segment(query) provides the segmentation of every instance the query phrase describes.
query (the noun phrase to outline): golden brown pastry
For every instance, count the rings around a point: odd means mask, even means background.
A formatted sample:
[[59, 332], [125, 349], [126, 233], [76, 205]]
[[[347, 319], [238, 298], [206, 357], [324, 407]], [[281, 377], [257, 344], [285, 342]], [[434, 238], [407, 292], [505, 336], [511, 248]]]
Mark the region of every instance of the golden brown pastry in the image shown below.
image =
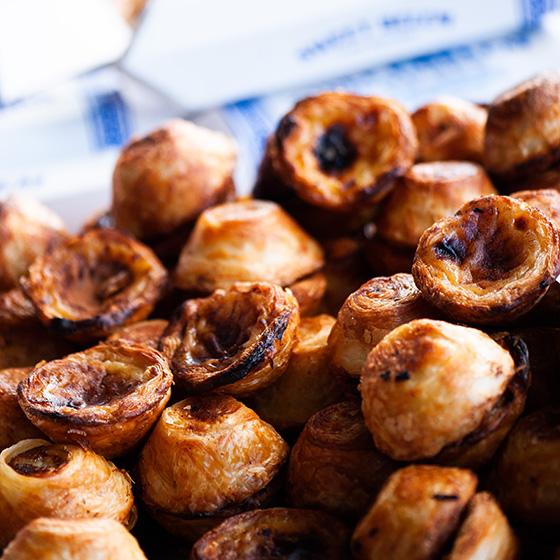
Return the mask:
[[484, 165], [489, 173], [501, 182], [523, 179], [536, 173], [545, 171], [558, 164], [560, 157], [560, 128], [558, 124], [560, 116], [560, 72], [550, 72], [535, 76], [502, 93], [490, 104], [485, 132], [483, 157]]
[[2, 560], [59, 560], [63, 559], [82, 560], [108, 560], [116, 557], [122, 560], [147, 560], [135, 538], [128, 532], [122, 524], [112, 519], [93, 518], [71, 519], [63, 519], [43, 517], [33, 520], [20, 530], [4, 551]]
[[166, 319], [148, 319], [150, 320], [140, 321], [117, 329], [105, 340], [108, 342], [119, 340], [133, 344], [142, 344], [157, 350], [160, 338], [169, 323]]
[[380, 450], [397, 460], [416, 460], [434, 457], [448, 446], [463, 440], [485, 422], [487, 415], [494, 413], [496, 405], [515, 376], [514, 361], [510, 353], [482, 331], [441, 321], [426, 319], [418, 319], [397, 327], [382, 339], [369, 354], [363, 371], [361, 384], [362, 408], [366, 424]]
[[428, 304], [416, 287], [410, 274], [400, 273], [389, 277], [375, 277], [364, 284], [347, 298], [340, 310], [328, 340], [328, 352], [332, 367], [337, 371], [359, 379], [368, 354], [375, 345], [395, 327], [417, 318], [434, 317], [438, 312]]
[[0, 453], [0, 548], [5, 547], [21, 528], [34, 519], [40, 517], [78, 518], [89, 517], [111, 518], [131, 527], [134, 523], [136, 514], [132, 492], [132, 483], [129, 476], [99, 455], [75, 445], [65, 444], [55, 444], [39, 439], [21, 441]]
[[300, 320], [298, 303], [290, 290], [286, 290], [277, 285], [264, 282], [246, 283], [234, 283], [228, 290], [217, 290], [208, 297], [188, 300], [179, 308], [160, 339], [159, 348], [169, 362], [176, 384], [190, 394], [218, 391], [238, 396], [246, 396], [273, 383], [285, 370], [297, 337]]
[[150, 249], [141, 243], [112, 229], [99, 229], [71, 238], [48, 255], [38, 258], [29, 269], [29, 276], [22, 281], [23, 291], [32, 301], [42, 322], [55, 333], [80, 341], [94, 341], [111, 333], [114, 329], [146, 318], [162, 295], [167, 281], [167, 271]]
[[327, 279], [323, 271], [319, 271], [293, 283], [289, 287], [298, 303], [301, 318], [315, 315], [325, 295], [327, 287]]
[[560, 228], [560, 192], [555, 189], [533, 189], [535, 190], [514, 191], [510, 196], [524, 202], [537, 208], [551, 220], [556, 226]]
[[181, 253], [175, 274], [175, 282], [178, 287], [200, 293], [210, 293], [219, 288], [227, 289], [235, 282], [257, 282], [264, 281], [287, 286], [320, 269], [324, 263], [323, 251], [317, 242], [311, 237], [275, 203], [256, 200], [244, 200], [218, 205], [205, 211], [197, 221], [190, 238]]
[[345, 521], [357, 521], [364, 513], [388, 477], [400, 465], [376, 449], [370, 433], [366, 428], [358, 399], [342, 401], [325, 408], [311, 417], [302, 431], [291, 452], [288, 469], [287, 499], [290, 506], [295, 507], [317, 509], [331, 513]]
[[560, 239], [557, 227], [536, 208], [516, 199], [505, 196], [488, 196], [473, 200], [463, 205], [454, 216], [439, 220], [422, 235], [416, 253], [412, 270], [415, 282], [425, 298], [455, 321], [473, 324], [499, 324], [511, 322], [526, 313], [537, 304], [560, 272]]
[[483, 558], [497, 560], [514, 560], [520, 558], [520, 548], [519, 543], [499, 505], [491, 494], [487, 492], [480, 492], [475, 494], [468, 504], [465, 519], [462, 523], [455, 538], [451, 552], [445, 560], [473, 560]]
[[246, 512], [229, 518], [200, 538], [194, 545], [190, 556], [190, 560], [266, 560], [274, 558], [304, 558], [310, 560], [346, 560], [348, 556], [347, 552], [349, 532], [346, 526], [329, 515], [318, 511], [279, 507]]
[[415, 248], [423, 232], [441, 218], [453, 215], [463, 204], [475, 198], [486, 195], [498, 194], [482, 167], [474, 163], [465, 161], [439, 161], [428, 163], [419, 163], [411, 167], [397, 184], [382, 205], [377, 222], [377, 235], [389, 242]]
[[21, 382], [18, 388], [18, 400], [22, 409], [33, 424], [54, 441], [81, 444], [106, 457], [122, 456], [134, 449], [139, 444], [160, 415], [171, 395], [172, 374], [164, 357], [157, 351], [146, 346], [116, 341], [112, 343], [98, 345], [81, 352], [69, 355], [62, 359], [41, 364]]
[[428, 560], [440, 557], [448, 540], [456, 531], [460, 523], [463, 510], [475, 492], [477, 484], [477, 476], [467, 469], [448, 468], [428, 465], [413, 465], [401, 469], [392, 474], [382, 489], [373, 505], [357, 526], [351, 540], [352, 553], [356, 560], [372, 560], [382, 558], [386, 560]]
[[465, 100], [449, 96], [443, 96], [418, 108], [411, 116], [417, 132], [419, 146], [417, 161], [425, 161], [466, 160], [481, 163], [483, 155], [484, 133], [488, 113], [485, 108]]
[[0, 370], [0, 451], [16, 443], [21, 440], [31, 438], [43, 436], [42, 432], [31, 423], [25, 415], [19, 405], [17, 398], [17, 385], [34, 369], [30, 367], [23, 367], [21, 368], [10, 368]]
[[521, 418], [509, 435], [498, 453], [490, 478], [489, 488], [496, 496], [504, 510], [511, 518], [532, 525], [560, 525], [560, 449], [560, 412], [558, 408], [544, 408]]
[[293, 348], [286, 370], [275, 382], [246, 399], [246, 404], [251, 408], [264, 420], [270, 423], [280, 432], [301, 429], [313, 414], [343, 398], [343, 382], [332, 372], [327, 354], [327, 339], [335, 319], [329, 315], [324, 314], [313, 317], [302, 318], [299, 328], [299, 336]]
[[232, 176], [236, 161], [236, 148], [234, 142], [221, 132], [213, 131], [181, 119], [174, 119], [164, 123], [162, 127], [139, 139], [135, 139], [123, 149], [116, 164], [113, 176], [113, 197], [111, 210], [116, 226], [132, 233], [135, 237], [145, 240], [172, 234], [195, 220], [204, 209], [228, 199], [235, 192]]
[[375, 202], [384, 196], [391, 188], [395, 179], [411, 165], [416, 155], [417, 145], [416, 133], [408, 112], [395, 101], [378, 97], [366, 97], [343, 92], [326, 92], [300, 101], [281, 119], [275, 132], [269, 143], [274, 151], [272, 165], [280, 180], [300, 198], [312, 205], [331, 210], [347, 211]]
[[270, 487], [288, 456], [288, 446], [272, 427], [263, 421], [250, 409], [229, 395], [208, 394], [185, 399], [165, 409], [143, 449], [136, 468], [135, 480], [139, 487], [140, 496], [153, 517], [172, 533], [195, 540], [226, 517], [251, 509], [266, 507], [271, 491]]

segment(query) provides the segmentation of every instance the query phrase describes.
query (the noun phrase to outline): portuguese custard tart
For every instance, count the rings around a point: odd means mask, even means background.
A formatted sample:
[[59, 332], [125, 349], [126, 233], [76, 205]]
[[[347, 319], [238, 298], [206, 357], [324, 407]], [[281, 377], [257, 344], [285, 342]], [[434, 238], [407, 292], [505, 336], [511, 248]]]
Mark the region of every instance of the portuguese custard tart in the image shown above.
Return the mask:
[[377, 234], [387, 241], [415, 249], [423, 232], [439, 219], [452, 215], [465, 203], [479, 196], [498, 194], [482, 167], [474, 163], [465, 161], [438, 161], [440, 162], [420, 163], [413, 165], [397, 183], [395, 187], [382, 204], [377, 222]]
[[556, 537], [560, 523], [560, 409], [548, 407], [522, 417], [508, 436], [498, 453], [490, 475], [489, 488], [496, 496], [504, 510], [512, 519], [532, 525], [549, 526], [555, 527]]
[[165, 358], [157, 351], [147, 346], [116, 342], [98, 345], [58, 360], [39, 364], [18, 386], [18, 400], [22, 409], [33, 424], [54, 441], [81, 444], [106, 457], [122, 456], [134, 449], [141, 441], [158, 418], [170, 397], [173, 378]]
[[173, 534], [195, 540], [226, 517], [248, 510], [268, 506], [277, 491], [278, 474], [288, 455], [288, 445], [271, 426], [260, 419], [256, 413], [229, 395], [209, 394], [187, 398], [165, 409], [141, 452], [136, 468], [135, 481], [138, 485], [140, 496], [152, 517]]
[[280, 432], [301, 429], [312, 415], [324, 408], [342, 399], [345, 387], [344, 381], [331, 370], [327, 352], [327, 339], [335, 319], [329, 315], [324, 314], [313, 317], [302, 318], [299, 327], [299, 335], [295, 343], [285, 371], [276, 381], [269, 386], [260, 390], [244, 401], [251, 408], [264, 420], [270, 423]]
[[425, 298], [455, 321], [470, 324], [489, 325], [507, 323], [524, 315], [538, 303], [559, 274], [560, 268], [560, 240], [558, 228], [538, 209], [512, 197], [502, 196], [486, 196], [471, 201], [463, 205], [454, 216], [439, 220], [422, 234], [417, 248], [412, 270], [415, 282]]
[[366, 424], [380, 450], [395, 459], [412, 461], [434, 457], [447, 447], [457, 442], [469, 442], [465, 439], [487, 421], [489, 415], [496, 414], [496, 406], [515, 377], [515, 363], [510, 353], [482, 331], [437, 320], [418, 319], [397, 327], [383, 338], [368, 355], [361, 379], [362, 408]]
[[177, 311], [160, 339], [159, 348], [170, 364], [176, 384], [190, 394], [218, 391], [238, 396], [246, 396], [272, 383], [285, 371], [298, 334], [300, 320], [298, 303], [290, 290], [265, 282], [245, 283], [234, 283], [228, 290], [217, 290], [208, 297], [187, 300]]
[[122, 560], [147, 560], [136, 540], [121, 523], [111, 519], [102, 518], [64, 519], [42, 517], [33, 520], [21, 529], [5, 550], [2, 556], [3, 560], [49, 560], [60, 559], [85, 560], [96, 560], [114, 558]]
[[325, 511], [334, 515], [345, 521], [357, 521], [365, 512], [390, 474], [401, 465], [376, 449], [370, 433], [366, 427], [358, 399], [349, 399], [328, 406], [311, 417], [302, 431], [291, 452], [288, 466], [287, 499], [290, 506]]
[[481, 163], [483, 156], [484, 132], [488, 113], [485, 108], [468, 101], [456, 97], [442, 96], [418, 108], [411, 116], [416, 129], [419, 144], [417, 160], [425, 162], [455, 160], [466, 160]]
[[311, 204], [326, 209], [344, 211], [356, 209], [379, 200], [390, 190], [396, 177], [404, 173], [416, 158], [417, 142], [416, 133], [409, 114], [401, 105], [391, 99], [361, 96], [343, 92], [326, 92], [300, 101], [280, 121], [270, 143], [275, 144], [276, 156], [272, 163], [281, 181], [296, 193], [298, 197]]
[[17, 399], [17, 388], [19, 383], [32, 371], [33, 367], [23, 367], [19, 368], [9, 368], [0, 370], [0, 451], [16, 443], [21, 440], [38, 437], [43, 437], [42, 432], [31, 423], [22, 411]]
[[235, 142], [222, 133], [204, 128], [182, 119], [174, 119], [167, 122], [160, 128], [141, 138], [135, 139], [122, 150], [113, 173], [113, 196], [111, 212], [117, 227], [130, 232], [137, 238], [146, 240], [172, 234], [189, 223], [193, 222], [204, 209], [228, 199], [234, 194], [233, 171], [236, 163], [237, 153]]
[[439, 313], [422, 296], [410, 274], [399, 273], [389, 277], [374, 277], [349, 296], [341, 307], [328, 339], [328, 353], [332, 367], [339, 373], [345, 373], [359, 380], [367, 357], [372, 348], [388, 333], [396, 327], [411, 320], [426, 317], [434, 317]]
[[194, 545], [189, 560], [259, 560], [277, 558], [304, 558], [308, 560], [346, 560], [348, 556], [348, 546], [349, 532], [344, 524], [327, 514], [318, 511], [279, 507], [256, 510], [239, 514], [226, 520], [199, 539]]
[[324, 264], [324, 254], [319, 244], [311, 237], [277, 204], [269, 201], [251, 200], [242, 200], [216, 206], [203, 212], [197, 221], [188, 241], [181, 252], [175, 273], [175, 284], [180, 288], [198, 293], [210, 293], [219, 288], [228, 288], [235, 282], [271, 282], [285, 287], [321, 269]]
[[485, 131], [483, 161], [485, 167], [492, 177], [501, 183], [524, 179], [534, 174], [546, 171], [560, 163], [560, 128], [558, 124], [560, 117], [560, 72], [550, 72], [538, 75], [525, 81], [499, 95], [490, 104]]
[[76, 445], [56, 444], [39, 439], [21, 441], [0, 453], [0, 548], [5, 547], [22, 527], [37, 517], [82, 518], [100, 517], [113, 519], [130, 527], [134, 524], [136, 517], [130, 477], [101, 456]]
[[29, 276], [22, 281], [23, 290], [33, 303], [42, 322], [55, 333], [78, 341], [94, 341], [111, 333], [114, 329], [146, 318], [162, 295], [167, 283], [167, 271], [149, 248], [141, 243], [112, 229], [98, 229], [71, 238], [49, 254], [36, 260], [29, 270]]

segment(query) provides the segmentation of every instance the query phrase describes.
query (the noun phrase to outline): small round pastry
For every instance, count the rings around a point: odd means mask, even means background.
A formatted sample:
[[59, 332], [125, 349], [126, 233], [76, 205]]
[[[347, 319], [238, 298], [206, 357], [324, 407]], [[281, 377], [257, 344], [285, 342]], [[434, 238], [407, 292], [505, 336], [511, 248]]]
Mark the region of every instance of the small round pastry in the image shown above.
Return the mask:
[[148, 319], [150, 320], [141, 321], [116, 329], [106, 340], [106, 342], [121, 341], [131, 344], [141, 344], [157, 350], [160, 338], [170, 322], [164, 319]]
[[560, 192], [555, 189], [532, 189], [534, 190], [514, 191], [510, 196], [537, 208], [544, 214], [560, 229]]
[[64, 519], [41, 517], [32, 521], [19, 531], [16, 536], [5, 549], [2, 556], [2, 560], [51, 560], [60, 559], [85, 560], [98, 560], [116, 558], [123, 560], [146, 560], [146, 557], [136, 540], [122, 524], [112, 519], [94, 518], [72, 519]]
[[560, 72], [549, 72], [535, 76], [502, 93], [490, 103], [485, 132], [483, 156], [483, 163], [489, 174], [501, 182], [523, 179], [533, 174], [547, 170], [560, 162], [560, 128], [557, 124], [560, 118]]
[[241, 513], [226, 520], [199, 539], [192, 548], [190, 560], [254, 560], [298, 558], [309, 560], [347, 560], [348, 556], [347, 552], [349, 532], [344, 524], [327, 514], [318, 511], [278, 507]]
[[470, 324], [488, 325], [508, 323], [525, 314], [539, 302], [560, 272], [560, 235], [557, 227], [538, 209], [512, 197], [502, 196], [488, 196], [473, 200], [463, 205], [454, 216], [439, 220], [423, 234], [417, 248], [412, 270], [415, 282], [426, 299], [455, 321]]
[[0, 453], [0, 548], [5, 547], [14, 537], [19, 530], [32, 520], [39, 517], [78, 518], [100, 517], [113, 519], [130, 527], [134, 524], [136, 515], [132, 491], [132, 483], [129, 476], [99, 455], [76, 445], [56, 444], [39, 439], [21, 441]]
[[288, 445], [271, 426], [260, 419], [256, 413], [229, 395], [208, 394], [185, 399], [165, 409], [141, 452], [136, 468], [135, 481], [139, 484], [141, 498], [154, 518], [173, 534], [196, 540], [207, 530], [233, 514], [264, 506], [270, 497], [270, 487], [288, 456]]
[[264, 281], [287, 286], [320, 269], [324, 263], [323, 251], [317, 242], [312, 238], [279, 206], [273, 202], [254, 200], [244, 200], [218, 205], [203, 212], [197, 221], [189, 240], [182, 250], [175, 272], [175, 284], [180, 288], [199, 293], [210, 293], [219, 288], [227, 289], [235, 282], [257, 282]]
[[345, 373], [359, 380], [367, 357], [372, 348], [387, 334], [396, 327], [414, 319], [437, 316], [437, 311], [428, 304], [416, 286], [410, 274], [400, 273], [389, 277], [375, 277], [364, 284], [356, 291], [349, 295], [339, 311], [336, 322], [331, 331], [328, 341], [328, 352], [332, 366], [338, 373]]
[[28, 439], [43, 436], [42, 432], [31, 423], [25, 415], [19, 405], [17, 398], [17, 385], [32, 371], [33, 367], [23, 367], [21, 368], [10, 368], [0, 370], [0, 451], [24, 439]]
[[416, 155], [417, 145], [416, 133], [408, 112], [396, 101], [379, 97], [366, 97], [343, 92], [327, 92], [300, 100], [280, 121], [273, 137], [277, 147], [277, 157], [273, 164], [281, 180], [296, 192], [299, 197], [310, 204], [333, 210], [348, 211], [380, 200], [392, 187], [395, 179], [404, 173], [413, 162]]
[[419, 146], [417, 160], [423, 162], [455, 160], [464, 160], [482, 163], [485, 126], [488, 114], [487, 110], [481, 106], [459, 98], [448, 96], [443, 96], [418, 108], [411, 116], [417, 132]]
[[20, 277], [26, 275], [29, 267], [37, 257], [50, 251], [69, 236], [62, 220], [58, 215], [38, 201], [18, 196], [12, 196], [0, 204], [0, 291], [4, 292], [19, 287]]
[[298, 303], [290, 290], [265, 282], [245, 283], [234, 283], [228, 290], [217, 290], [208, 297], [188, 300], [178, 309], [159, 341], [159, 349], [168, 360], [176, 383], [189, 394], [217, 391], [239, 396], [246, 396], [274, 382], [285, 370], [298, 334], [300, 320]]
[[397, 327], [383, 338], [371, 351], [364, 366], [361, 383], [362, 407], [366, 424], [380, 450], [395, 459], [412, 461], [434, 457], [447, 446], [464, 439], [481, 425], [492, 412], [515, 375], [514, 361], [510, 353], [482, 331], [431, 319], [418, 319]]
[[22, 287], [26, 296], [31, 299], [42, 322], [54, 332], [74, 340], [91, 341], [108, 336], [115, 328], [147, 318], [162, 295], [167, 283], [167, 271], [149, 248], [141, 243], [112, 229], [90, 230], [82, 235], [73, 237], [46, 256], [38, 258], [30, 268], [28, 277], [22, 280]]
[[301, 429], [313, 414], [343, 398], [343, 383], [331, 370], [327, 353], [327, 339], [335, 319], [329, 315], [324, 314], [302, 319], [299, 326], [299, 336], [294, 345], [286, 370], [275, 382], [246, 399], [246, 404], [256, 412], [262, 419], [271, 424], [280, 432], [297, 430]]
[[452, 215], [466, 202], [484, 195], [498, 194], [482, 167], [475, 163], [464, 161], [443, 161], [428, 163], [418, 163], [410, 168], [383, 202], [377, 222], [377, 234], [385, 240], [393, 243], [415, 248], [423, 232], [438, 220]]
[[81, 444], [106, 457], [124, 456], [138, 445], [158, 418], [170, 398], [173, 377], [165, 359], [159, 352], [146, 346], [117, 342], [101, 344], [58, 360], [40, 364], [18, 385], [18, 400], [22, 409], [31, 422], [54, 441]]
[[454, 541], [452, 549], [446, 560], [470, 560], [486, 558], [496, 560], [517, 560], [520, 556], [520, 545], [499, 505], [491, 494], [487, 492], [479, 492], [474, 495], [467, 506], [465, 519], [461, 525]]
[[202, 211], [231, 197], [234, 191], [232, 176], [237, 156], [235, 143], [223, 133], [207, 129], [181, 119], [174, 119], [165, 123], [162, 127], [139, 139], [135, 139], [122, 150], [113, 172], [113, 198], [111, 210], [116, 226], [130, 232], [139, 239], [148, 240], [156, 237], [169, 235], [195, 220]]
[[490, 476], [489, 488], [495, 495], [506, 513], [517, 521], [533, 525], [556, 526], [560, 525], [560, 438], [560, 410], [556, 408], [545, 408], [522, 417], [510, 433], [499, 451]]
[[328, 406], [311, 417], [302, 431], [291, 452], [288, 467], [287, 498], [290, 506], [295, 507], [316, 509], [328, 512], [345, 521], [357, 521], [365, 512], [390, 474], [398, 468], [399, 464], [377, 450], [370, 433], [366, 427], [358, 399], [350, 399]]
[[462, 513], [475, 492], [478, 480], [474, 473], [466, 469], [448, 468], [429, 465], [413, 465], [400, 469], [391, 475], [379, 494], [374, 504], [357, 526], [351, 540], [351, 548], [355, 560], [388, 559], [430, 560], [440, 557], [447, 542], [459, 527]]

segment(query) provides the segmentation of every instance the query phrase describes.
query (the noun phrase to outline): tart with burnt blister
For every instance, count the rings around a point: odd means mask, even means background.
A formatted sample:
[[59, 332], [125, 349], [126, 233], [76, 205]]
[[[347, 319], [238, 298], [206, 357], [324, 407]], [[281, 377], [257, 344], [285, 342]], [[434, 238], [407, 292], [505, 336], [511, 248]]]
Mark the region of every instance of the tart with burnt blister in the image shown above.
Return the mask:
[[74, 560], [97, 560], [105, 558], [118, 558], [122, 560], [147, 560], [136, 540], [122, 524], [112, 519], [92, 518], [75, 519], [67, 518], [63, 519], [42, 517], [32, 521], [22, 528], [6, 548], [2, 556], [3, 560], [51, 560], [57, 558], [70, 558]]
[[131, 480], [127, 473], [116, 468], [114, 464], [95, 453], [76, 445], [66, 444], [56, 444], [40, 439], [21, 440], [0, 454], [0, 548], [5, 547], [21, 528], [34, 519], [40, 517], [76, 518], [91, 517], [111, 518], [132, 528], [136, 519]]
[[134, 477], [139, 489], [140, 496], [152, 517], [173, 534], [195, 540], [226, 517], [255, 508], [269, 507], [280, 489], [278, 475], [288, 455], [288, 445], [271, 426], [260, 419], [256, 413], [229, 395], [208, 394], [185, 399], [165, 409], [140, 454]]
[[310, 560], [344, 560], [348, 557], [347, 552], [349, 532], [345, 525], [329, 515], [322, 512], [310, 510], [278, 507], [257, 510], [236, 515], [226, 520], [199, 539], [194, 545], [189, 560], [262, 560], [270, 558], [304, 558]]
[[48, 255], [38, 258], [29, 269], [29, 276], [22, 281], [23, 290], [33, 303], [42, 322], [53, 332], [71, 339], [82, 341], [92, 341], [109, 335], [115, 328], [144, 319], [149, 315], [163, 294], [167, 281], [167, 271], [149, 248], [141, 243], [112, 229], [90, 230], [82, 235], [73, 237], [59, 246]]
[[560, 238], [558, 228], [538, 209], [512, 197], [502, 196], [488, 196], [473, 200], [463, 205], [454, 216], [439, 220], [422, 235], [417, 248], [412, 269], [415, 282], [425, 298], [452, 319], [469, 324], [490, 325], [508, 323], [524, 315], [540, 301], [560, 272]]
[[298, 303], [291, 291], [271, 283], [257, 282], [253, 283], [236, 283], [226, 290], [217, 290], [209, 297], [188, 300], [179, 308], [160, 339], [159, 348], [168, 360], [177, 385], [189, 394], [196, 394], [211, 391], [225, 392], [236, 396], [246, 396], [270, 384], [278, 378], [285, 370], [297, 337], [300, 319]]
[[82, 352], [71, 354], [61, 359], [41, 364], [20, 383], [18, 389], [18, 399], [20, 406], [31, 422], [54, 441], [80, 443], [107, 457], [123, 456], [138, 446], [161, 413], [170, 397], [173, 378], [165, 358], [157, 351], [144, 345], [136, 345], [118, 341], [97, 345]]

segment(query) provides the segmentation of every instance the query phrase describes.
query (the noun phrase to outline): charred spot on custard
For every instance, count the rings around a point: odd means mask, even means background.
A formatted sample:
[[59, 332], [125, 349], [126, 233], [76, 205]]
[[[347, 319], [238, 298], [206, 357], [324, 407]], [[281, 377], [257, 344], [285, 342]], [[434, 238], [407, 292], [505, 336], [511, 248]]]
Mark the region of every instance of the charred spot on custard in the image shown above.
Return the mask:
[[316, 157], [321, 171], [326, 174], [335, 174], [350, 168], [356, 160], [358, 153], [356, 147], [350, 140], [347, 133], [347, 128], [343, 124], [335, 123], [325, 130], [318, 140], [313, 152], [314, 156]]
[[63, 449], [43, 445], [28, 450], [19, 454], [11, 459], [8, 464], [15, 471], [19, 474], [24, 476], [41, 477], [48, 476], [54, 474], [65, 466], [69, 461], [70, 457], [70, 453]]
[[447, 237], [436, 244], [434, 248], [436, 256], [436, 258], [444, 260], [450, 260], [459, 265], [463, 263], [466, 255], [466, 249], [464, 244], [456, 238], [452, 237]]
[[528, 229], [529, 223], [528, 219], [524, 216], [519, 216], [521, 217], [517, 217], [514, 221], [513, 224], [516, 229], [520, 231], [525, 231]]

